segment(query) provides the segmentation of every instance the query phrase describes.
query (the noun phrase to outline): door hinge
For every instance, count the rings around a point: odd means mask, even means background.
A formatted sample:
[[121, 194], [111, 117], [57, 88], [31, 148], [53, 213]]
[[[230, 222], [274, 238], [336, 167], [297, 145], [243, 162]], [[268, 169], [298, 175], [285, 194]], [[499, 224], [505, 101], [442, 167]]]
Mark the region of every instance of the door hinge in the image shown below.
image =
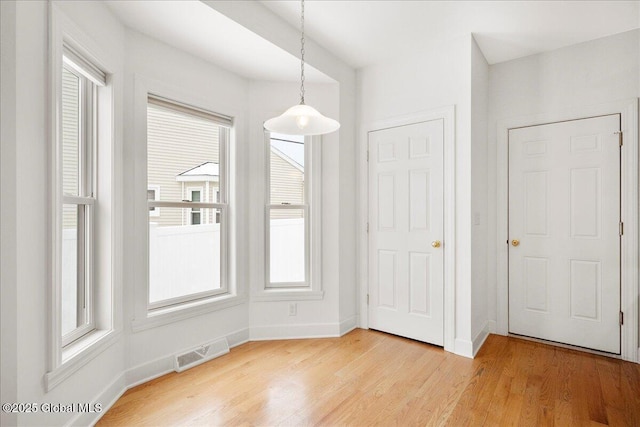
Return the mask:
[[369, 223], [366, 223], [366, 231], [368, 234], [369, 230]]
[[619, 313], [619, 323], [620, 325], [624, 325], [624, 314], [621, 310]]
[[367, 294], [366, 297], [366, 302], [368, 306], [369, 304], [369, 294]]
[[369, 160], [369, 150], [367, 150], [366, 155], [366, 159], [368, 163]]
[[624, 232], [624, 226], [623, 222], [620, 222], [619, 225], [619, 236], [623, 236]]
[[623, 145], [623, 132], [621, 131], [617, 131], [613, 133], [616, 134], [617, 134], [619, 138], [619, 146], [622, 147]]

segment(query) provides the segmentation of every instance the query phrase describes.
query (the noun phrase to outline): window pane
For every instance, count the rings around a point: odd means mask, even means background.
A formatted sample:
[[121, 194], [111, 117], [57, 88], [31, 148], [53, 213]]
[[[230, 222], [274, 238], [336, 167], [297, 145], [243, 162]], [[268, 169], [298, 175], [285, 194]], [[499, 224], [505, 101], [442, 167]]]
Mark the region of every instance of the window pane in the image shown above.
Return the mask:
[[63, 193], [71, 195], [79, 195], [80, 152], [79, 148], [80, 144], [80, 78], [63, 67], [62, 80], [62, 167]]
[[[176, 111], [149, 103], [147, 112], [148, 140], [148, 182], [163, 188], [156, 200], [167, 201], [193, 200], [188, 187], [201, 187], [200, 201], [214, 203], [215, 192], [219, 186], [219, 143], [220, 127], [211, 120], [198, 116]], [[178, 226], [183, 224], [180, 210], [163, 210], [156, 220], [161, 225]]]
[[295, 136], [283, 135], [272, 133], [270, 143], [270, 204], [280, 204], [284, 203], [293, 204], [304, 204], [304, 170], [305, 148], [303, 136]]
[[[149, 223], [149, 302], [151, 303], [208, 291], [214, 291], [221, 288], [220, 282], [221, 250], [221, 226], [214, 221], [219, 210], [201, 208], [199, 214], [203, 220], [201, 225], [189, 225], [189, 216], [193, 214], [189, 208], [162, 208], [162, 215], [168, 214], [173, 218], [181, 218], [182, 222], [175, 225], [168, 225], [161, 222], [156, 218], [150, 218]], [[205, 223], [206, 218], [210, 220]]]
[[85, 323], [84, 322], [83, 309], [84, 305], [82, 299], [83, 292], [79, 292], [78, 279], [83, 280], [78, 268], [83, 261], [79, 256], [84, 245], [82, 241], [78, 242], [79, 229], [78, 225], [83, 221], [83, 216], [84, 207], [75, 205], [64, 205], [62, 219], [63, 223], [62, 236], [62, 332], [63, 336]]
[[271, 208], [270, 213], [270, 283], [288, 283], [305, 282], [305, 225], [304, 210], [300, 209], [283, 209]]
[[192, 209], [191, 216], [191, 225], [200, 225], [201, 223], [201, 211], [200, 213], [199, 209]]
[[[152, 201], [156, 200], [156, 190], [154, 189], [148, 189], [147, 192], [147, 199], [148, 201]], [[152, 214], [156, 212], [156, 207], [149, 207], [149, 212], [152, 213]]]

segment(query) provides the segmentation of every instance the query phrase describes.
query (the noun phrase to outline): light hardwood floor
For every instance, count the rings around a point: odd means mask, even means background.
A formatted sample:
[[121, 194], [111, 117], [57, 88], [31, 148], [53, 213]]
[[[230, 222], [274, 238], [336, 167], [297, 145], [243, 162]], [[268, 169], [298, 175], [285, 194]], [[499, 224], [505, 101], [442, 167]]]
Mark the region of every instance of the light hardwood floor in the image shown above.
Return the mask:
[[247, 343], [232, 350], [229, 354], [179, 374], [172, 373], [132, 389], [125, 393], [99, 422], [98, 426], [249, 425], [348, 425], [359, 426], [382, 425], [442, 425], [463, 426], [526, 425], [587, 426], [591, 425], [640, 426], [640, 365], [513, 338], [491, 335], [475, 359], [471, 360], [445, 352], [440, 348], [374, 331], [356, 330], [341, 338], [256, 342]]

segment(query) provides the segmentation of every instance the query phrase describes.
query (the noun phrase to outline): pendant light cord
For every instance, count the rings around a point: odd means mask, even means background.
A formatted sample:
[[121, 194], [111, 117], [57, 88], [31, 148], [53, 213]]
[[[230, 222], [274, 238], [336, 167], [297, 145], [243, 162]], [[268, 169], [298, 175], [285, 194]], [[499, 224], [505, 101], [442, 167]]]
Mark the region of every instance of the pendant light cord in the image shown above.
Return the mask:
[[304, 86], [305, 76], [305, 69], [304, 71], [305, 62], [304, 58], [305, 52], [305, 38], [304, 15], [304, 0], [301, 0], [301, 81], [300, 94], [301, 100], [300, 104], [303, 105], [305, 104], [305, 90]]

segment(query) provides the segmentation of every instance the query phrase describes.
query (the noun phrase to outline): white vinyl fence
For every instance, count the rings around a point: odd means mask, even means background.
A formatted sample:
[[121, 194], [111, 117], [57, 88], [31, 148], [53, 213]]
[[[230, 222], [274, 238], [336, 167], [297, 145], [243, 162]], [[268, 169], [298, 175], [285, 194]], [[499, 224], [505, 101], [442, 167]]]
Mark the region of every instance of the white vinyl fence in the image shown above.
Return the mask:
[[196, 293], [220, 289], [220, 224], [213, 224], [178, 226], [159, 226], [155, 223], [150, 223], [149, 230], [149, 302], [154, 302]]
[[305, 281], [305, 241], [304, 236], [305, 230], [303, 218], [295, 218], [293, 219], [271, 219], [270, 224], [270, 279], [272, 283], [293, 283]]
[[77, 326], [77, 236], [76, 229], [63, 229], [62, 238], [62, 289], [61, 326], [63, 335], [74, 330]]
[[[155, 223], [149, 223], [149, 299], [151, 303], [195, 293], [213, 290], [220, 288], [220, 224], [177, 226], [159, 226]], [[272, 282], [304, 282], [304, 248], [304, 219], [298, 219], [274, 219], [271, 223], [270, 235], [271, 245], [270, 273]], [[75, 328], [76, 285], [76, 230], [63, 230], [62, 261], [63, 330], [71, 330]]]

